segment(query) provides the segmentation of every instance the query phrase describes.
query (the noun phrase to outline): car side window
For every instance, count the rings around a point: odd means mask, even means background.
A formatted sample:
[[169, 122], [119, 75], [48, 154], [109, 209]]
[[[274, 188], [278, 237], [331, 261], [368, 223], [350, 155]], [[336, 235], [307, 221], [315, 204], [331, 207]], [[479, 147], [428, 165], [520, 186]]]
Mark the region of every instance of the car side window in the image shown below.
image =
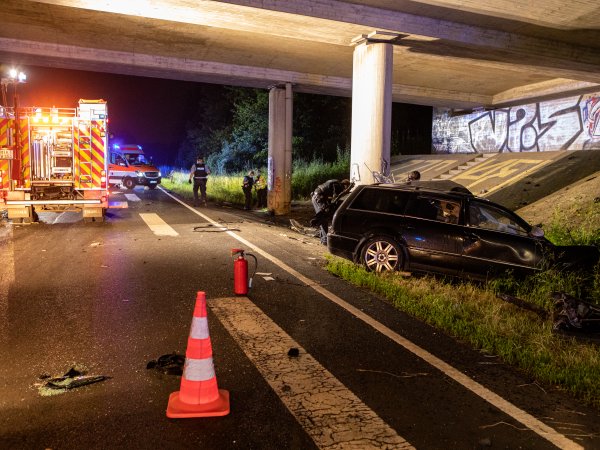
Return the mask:
[[355, 209], [393, 214], [403, 214], [409, 197], [411, 193], [398, 191], [390, 189], [383, 189], [365, 188], [356, 197], [347, 209]]
[[496, 231], [504, 232], [517, 235], [527, 236], [528, 232], [511, 213], [502, 210], [490, 205], [476, 203], [472, 203], [469, 207], [469, 226]]
[[446, 199], [419, 195], [414, 198], [407, 210], [407, 215], [409, 215], [426, 219], [447, 223], [456, 224], [459, 222], [460, 212], [460, 202]]

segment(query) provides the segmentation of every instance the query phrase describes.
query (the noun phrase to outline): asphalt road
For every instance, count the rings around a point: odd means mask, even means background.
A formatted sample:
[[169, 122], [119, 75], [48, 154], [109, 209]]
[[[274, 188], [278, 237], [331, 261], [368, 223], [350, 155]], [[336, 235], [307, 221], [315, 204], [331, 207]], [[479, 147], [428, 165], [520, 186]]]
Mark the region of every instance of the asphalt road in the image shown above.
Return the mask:
[[[111, 210], [106, 223], [91, 223], [69, 220], [69, 215], [42, 217], [43, 224], [0, 226], [0, 341], [3, 359], [0, 368], [0, 448], [50, 449], [179, 448], [236, 449], [382, 448], [463, 449], [484, 448], [600, 448], [600, 424], [597, 413], [555, 389], [539, 386], [491, 356], [478, 353], [392, 308], [385, 301], [333, 277], [323, 269], [325, 249], [315, 240], [274, 224], [265, 215], [215, 207], [191, 209], [164, 192], [136, 189], [127, 209]], [[170, 352], [185, 353], [197, 291], [204, 291], [208, 300], [208, 320], [218, 386], [231, 392], [231, 413], [223, 418], [169, 419], [165, 415], [169, 394], [180, 389], [180, 377], [145, 368], [148, 362]], [[41, 375], [59, 376], [74, 366], [85, 368], [89, 375], [105, 375], [110, 379], [52, 396], [40, 396]], [[259, 269], [248, 297], [234, 297], [232, 248], [241, 247], [257, 256]], [[299, 357], [286, 356], [290, 347], [299, 348]]]

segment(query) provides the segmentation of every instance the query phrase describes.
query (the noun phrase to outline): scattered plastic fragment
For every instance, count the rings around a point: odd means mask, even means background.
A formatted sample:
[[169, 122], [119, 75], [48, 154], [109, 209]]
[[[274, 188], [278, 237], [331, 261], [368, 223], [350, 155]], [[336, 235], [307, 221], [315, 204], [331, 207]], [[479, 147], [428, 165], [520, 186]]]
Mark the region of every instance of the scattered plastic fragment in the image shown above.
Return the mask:
[[582, 300], [562, 292], [552, 292], [552, 298], [554, 301], [554, 312], [553, 317], [554, 321], [553, 328], [554, 331], [567, 330], [572, 330], [592, 332], [596, 332], [600, 331], [600, 305], [596, 305]]
[[153, 360], [147, 363], [146, 369], [155, 369], [160, 372], [169, 375], [182, 375], [183, 371], [183, 367], [185, 362], [185, 357], [176, 353], [170, 353], [172, 354], [161, 355], [157, 360]]
[[103, 375], [95, 376], [86, 375], [85, 371], [73, 367], [62, 376], [52, 377], [47, 374], [40, 375], [39, 379], [44, 381], [38, 385], [38, 392], [43, 396], [48, 396], [61, 394], [69, 390], [95, 383], [111, 378]]

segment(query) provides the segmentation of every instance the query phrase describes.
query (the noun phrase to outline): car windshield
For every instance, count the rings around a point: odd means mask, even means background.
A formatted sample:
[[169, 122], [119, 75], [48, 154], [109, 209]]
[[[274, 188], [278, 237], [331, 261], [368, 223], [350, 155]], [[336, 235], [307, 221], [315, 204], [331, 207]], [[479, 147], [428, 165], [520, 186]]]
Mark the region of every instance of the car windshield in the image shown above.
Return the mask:
[[143, 156], [145, 155], [137, 154], [125, 154], [125, 156], [129, 164], [133, 166], [147, 165], [150, 164], [148, 160]]
[[525, 223], [521, 223], [517, 217], [510, 213], [489, 205], [480, 204], [476, 203], [472, 203], [469, 208], [470, 225], [474, 227], [526, 236], [528, 235], [528, 230], [525, 226]]

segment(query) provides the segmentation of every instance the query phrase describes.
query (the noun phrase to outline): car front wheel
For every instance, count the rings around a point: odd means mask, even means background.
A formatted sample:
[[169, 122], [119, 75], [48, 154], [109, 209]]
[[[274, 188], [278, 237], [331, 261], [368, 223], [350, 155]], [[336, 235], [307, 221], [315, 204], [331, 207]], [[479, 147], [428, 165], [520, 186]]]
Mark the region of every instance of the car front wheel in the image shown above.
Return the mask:
[[382, 236], [369, 239], [363, 247], [361, 254], [361, 261], [369, 271], [381, 272], [398, 270], [402, 267], [403, 255], [400, 246], [392, 239], [388, 237]]
[[123, 181], [123, 184], [125, 188], [129, 190], [134, 189], [135, 185], [135, 181], [133, 179], [129, 178], [125, 178]]

